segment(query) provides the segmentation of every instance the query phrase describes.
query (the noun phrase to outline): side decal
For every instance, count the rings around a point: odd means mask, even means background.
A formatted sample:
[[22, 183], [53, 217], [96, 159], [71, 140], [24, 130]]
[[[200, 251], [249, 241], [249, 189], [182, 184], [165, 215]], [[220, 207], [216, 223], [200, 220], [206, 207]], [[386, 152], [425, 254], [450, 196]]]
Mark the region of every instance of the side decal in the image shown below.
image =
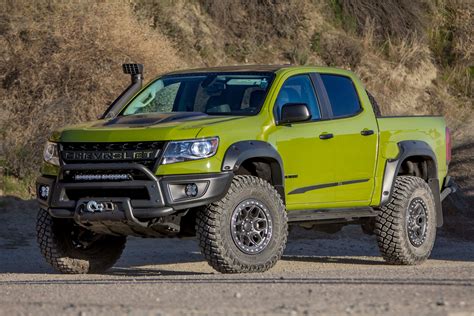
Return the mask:
[[340, 182], [321, 184], [309, 186], [308, 186], [296, 189], [288, 193], [289, 195], [294, 194], [301, 194], [310, 191], [320, 189], [337, 186], [354, 184], [357, 183], [361, 183], [369, 181], [369, 179], [359, 179], [357, 180], [353, 180]]

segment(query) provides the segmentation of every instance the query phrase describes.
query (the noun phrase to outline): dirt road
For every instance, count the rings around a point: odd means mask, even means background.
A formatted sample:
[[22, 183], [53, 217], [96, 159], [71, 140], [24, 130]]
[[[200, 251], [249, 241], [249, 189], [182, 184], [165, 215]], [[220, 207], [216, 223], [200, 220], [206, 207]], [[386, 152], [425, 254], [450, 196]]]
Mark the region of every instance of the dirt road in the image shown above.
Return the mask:
[[474, 315], [474, 242], [452, 239], [439, 235], [431, 260], [421, 266], [403, 267], [385, 265], [379, 256], [374, 237], [363, 235], [358, 227], [348, 227], [338, 234], [330, 235], [315, 232], [311, 234], [297, 230], [292, 232], [284, 258], [271, 270], [263, 274], [224, 275], [216, 273], [205, 263], [194, 240], [153, 239], [140, 239], [130, 238], [124, 256], [107, 275], [60, 275], [51, 270], [39, 254], [34, 238], [34, 204], [2, 199], [0, 210], [0, 314], [10, 315], [16, 313], [47, 315], [52, 313], [72, 315], [106, 314], [111, 315], [122, 313], [143, 315], [156, 314], [172, 315], [189, 314], [237, 315], [266, 314], [286, 315], [341, 314], [370, 314], [399, 315], [403, 313], [426, 315]]

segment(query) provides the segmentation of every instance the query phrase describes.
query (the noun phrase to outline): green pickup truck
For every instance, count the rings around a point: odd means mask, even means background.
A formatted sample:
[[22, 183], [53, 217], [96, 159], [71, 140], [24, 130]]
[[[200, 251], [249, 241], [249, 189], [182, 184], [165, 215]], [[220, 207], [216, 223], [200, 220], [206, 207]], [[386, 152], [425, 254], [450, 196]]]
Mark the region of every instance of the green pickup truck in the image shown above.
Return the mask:
[[101, 118], [95, 121], [72, 126], [53, 132], [45, 147], [42, 174], [37, 181], [37, 193], [40, 206], [37, 222], [37, 237], [42, 254], [56, 270], [66, 273], [98, 273], [110, 268], [119, 259], [129, 235], [144, 237], [197, 237], [202, 253], [213, 268], [224, 273], [259, 272], [268, 270], [279, 260], [285, 248], [289, 224], [322, 228], [333, 232], [347, 224], [360, 224], [364, 232], [376, 235], [381, 254], [387, 262], [394, 264], [419, 264], [428, 258], [434, 245], [436, 230], [443, 222], [441, 201], [455, 189], [446, 173], [451, 156], [450, 135], [443, 118], [434, 116], [383, 117], [374, 99], [352, 72], [326, 67], [260, 66], [219, 67], [172, 72], [155, 79], [142, 88], [143, 64], [123, 64], [124, 73], [131, 75], [131, 84], [110, 106]]

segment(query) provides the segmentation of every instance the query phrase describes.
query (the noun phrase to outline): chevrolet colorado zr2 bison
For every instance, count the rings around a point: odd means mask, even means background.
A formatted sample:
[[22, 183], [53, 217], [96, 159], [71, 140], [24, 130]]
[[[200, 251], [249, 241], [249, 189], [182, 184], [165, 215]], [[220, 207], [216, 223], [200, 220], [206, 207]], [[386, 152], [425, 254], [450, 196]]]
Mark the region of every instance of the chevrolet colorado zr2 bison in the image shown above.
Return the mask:
[[366, 233], [375, 234], [383, 258], [389, 263], [409, 265], [421, 263], [429, 257], [435, 240], [436, 230], [443, 222], [441, 201], [454, 190], [447, 172], [450, 157], [450, 135], [443, 118], [435, 116], [382, 117], [375, 101], [352, 72], [326, 67], [260, 66], [221, 67], [171, 72], [155, 79], [142, 88], [143, 64], [123, 64], [124, 73], [131, 75], [132, 83], [110, 106], [101, 118], [95, 121], [67, 127], [53, 132], [45, 147], [42, 174], [37, 181], [37, 191], [40, 208], [37, 220], [37, 237], [42, 254], [56, 270], [66, 273], [99, 273], [113, 266], [123, 251], [127, 236], [154, 237], [182, 237], [197, 236], [202, 253], [212, 267], [223, 273], [268, 271], [279, 260], [285, 248], [289, 224], [318, 225], [334, 231], [346, 224], [360, 224]]

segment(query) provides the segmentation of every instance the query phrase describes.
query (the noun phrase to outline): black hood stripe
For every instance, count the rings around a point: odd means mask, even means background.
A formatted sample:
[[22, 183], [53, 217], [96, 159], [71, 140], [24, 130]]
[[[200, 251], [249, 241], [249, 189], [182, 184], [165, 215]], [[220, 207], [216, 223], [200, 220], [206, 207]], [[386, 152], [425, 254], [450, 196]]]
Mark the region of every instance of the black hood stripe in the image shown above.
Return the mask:
[[141, 115], [119, 116], [115, 118], [105, 121], [101, 121], [91, 127], [101, 127], [144, 127], [156, 125], [170, 122], [175, 121], [183, 122], [190, 121], [195, 121], [205, 119], [209, 119], [214, 118], [204, 113], [196, 112], [179, 112], [175, 113], [167, 113], [151, 114]]

